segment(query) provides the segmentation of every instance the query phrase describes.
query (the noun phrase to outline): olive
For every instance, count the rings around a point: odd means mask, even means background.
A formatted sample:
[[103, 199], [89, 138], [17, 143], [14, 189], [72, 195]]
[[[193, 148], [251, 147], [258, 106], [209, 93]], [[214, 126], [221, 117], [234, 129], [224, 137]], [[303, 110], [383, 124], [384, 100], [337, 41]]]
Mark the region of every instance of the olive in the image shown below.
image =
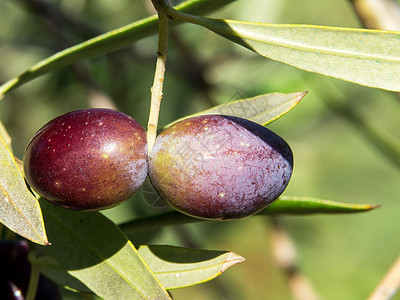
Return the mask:
[[236, 219], [252, 215], [262, 210], [278, 197], [285, 189], [291, 177], [293, 166], [293, 154], [288, 144], [280, 137], [260, 124], [236, 117], [221, 115], [207, 115], [190, 118], [177, 122], [160, 133], [149, 156], [149, 177], [155, 189], [162, 199], [175, 209], [190, 216], [208, 219]]
[[110, 109], [86, 109], [71, 112], [55, 118], [42, 127], [33, 137], [26, 148], [23, 161], [25, 177], [32, 189], [46, 199], [60, 206], [76, 210], [100, 210], [115, 206], [130, 198], [141, 186], [144, 182], [148, 173], [146, 132], [138, 122], [126, 114]]

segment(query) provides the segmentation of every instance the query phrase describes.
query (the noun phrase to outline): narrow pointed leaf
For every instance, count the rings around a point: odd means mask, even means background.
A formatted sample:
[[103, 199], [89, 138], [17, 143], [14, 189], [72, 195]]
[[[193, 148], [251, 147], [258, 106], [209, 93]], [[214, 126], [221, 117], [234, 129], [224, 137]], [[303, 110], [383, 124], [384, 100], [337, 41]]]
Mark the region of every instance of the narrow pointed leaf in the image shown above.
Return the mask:
[[26, 185], [22, 174], [15, 161], [13, 156], [7, 147], [3, 139], [0, 136], [0, 222], [11, 230], [33, 242], [44, 245], [48, 243], [41, 211], [38, 201], [29, 190]]
[[69, 274], [78, 279], [100, 297], [107, 299], [170, 299], [168, 294], [147, 266], [132, 244], [122, 233], [116, 225], [99, 212], [77, 212], [57, 207], [42, 199], [41, 200], [51, 246], [43, 247], [43, 251], [51, 255]]
[[266, 125], [277, 119], [295, 107], [308, 92], [296, 92], [290, 94], [274, 93], [266, 94], [250, 98], [238, 100], [222, 104], [209, 109], [186, 117], [175, 121], [165, 127], [168, 127], [174, 123], [187, 118], [196, 116], [217, 114], [234, 116], [250, 120], [259, 124]]
[[141, 246], [138, 251], [158, 278], [165, 288], [170, 289], [180, 288], [194, 285], [208, 281], [218, 276], [231, 266], [244, 261], [244, 258], [232, 252], [218, 251], [200, 250], [169, 246]]
[[29, 252], [29, 261], [39, 267], [40, 272], [57, 284], [68, 288], [76, 291], [89, 293], [92, 291], [87, 287], [80, 281], [68, 273], [66, 269], [61, 265], [51, 256], [43, 252], [38, 249], [31, 249]]
[[362, 85], [400, 92], [400, 32], [344, 28], [304, 25], [282, 25], [201, 18], [170, 10], [170, 14], [177, 19], [200, 25], [263, 56], [295, 67], [348, 81]]
[[263, 211], [259, 213], [265, 215], [288, 214], [308, 214], [325, 213], [329, 214], [348, 213], [355, 213], [368, 211], [373, 209], [379, 207], [378, 205], [362, 204], [349, 204], [314, 198], [306, 197], [292, 197], [282, 196], [277, 200], [275, 201]]
[[[77, 61], [105, 54], [127, 47], [136, 41], [156, 33], [158, 29], [158, 17], [155, 15], [130, 24], [108, 32], [61, 51], [34, 65], [18, 76], [12, 79], [0, 86], [0, 100], [8, 92], [36, 78], [52, 71], [71, 64]], [[209, 13], [229, 4], [236, 0], [190, 0], [176, 6], [176, 9], [189, 13], [202, 14]], [[178, 25], [180, 22], [172, 22], [170, 26]]]
[[[379, 205], [361, 204], [349, 204], [307, 197], [291, 197], [281, 196], [265, 209], [256, 215], [276, 215], [280, 214], [297, 215], [324, 214], [333, 214], [354, 213], [365, 212], [379, 207]], [[149, 230], [172, 225], [177, 225], [193, 223], [206, 221], [207, 220], [190, 217], [175, 211], [165, 213], [141, 219], [137, 219], [120, 225], [120, 228], [127, 234], [132, 234], [139, 231]]]

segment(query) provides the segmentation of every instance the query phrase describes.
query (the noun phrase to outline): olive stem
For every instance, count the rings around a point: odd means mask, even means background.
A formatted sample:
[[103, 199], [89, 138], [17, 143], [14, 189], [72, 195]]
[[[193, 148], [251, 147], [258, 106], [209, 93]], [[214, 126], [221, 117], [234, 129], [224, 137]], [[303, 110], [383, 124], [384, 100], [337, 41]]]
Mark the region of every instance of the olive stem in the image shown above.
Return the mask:
[[36, 295], [39, 281], [40, 275], [39, 268], [37, 264], [32, 263], [31, 266], [31, 270], [29, 283], [27, 293], [26, 300], [34, 300]]
[[396, 260], [394, 264], [390, 269], [376, 288], [373, 292], [369, 297], [368, 300], [388, 300], [392, 298], [400, 287], [400, 255]]
[[150, 154], [156, 139], [158, 122], [159, 116], [160, 106], [163, 95], [163, 87], [165, 70], [167, 53], [168, 53], [168, 17], [164, 10], [160, 9], [160, 7], [154, 2], [158, 2], [156, 0], [152, 0], [154, 7], [158, 10], [159, 24], [159, 33], [158, 46], [156, 66], [153, 85], [151, 88], [151, 102], [148, 125], [147, 131], [148, 147], [148, 153]]
[[365, 27], [374, 29], [391, 30], [400, 30], [400, 6], [397, 1], [391, 0], [351, 0], [353, 7], [359, 18]]
[[[158, 11], [162, 11], [171, 19], [176, 19], [185, 22], [187, 22], [198, 25], [203, 26], [211, 30], [212, 30], [213, 24], [213, 20], [211, 19], [204, 18], [179, 11], [172, 7], [168, 1], [169, 0], [152, 0], [153, 4], [157, 10]], [[229, 33], [232, 30], [228, 30]]]

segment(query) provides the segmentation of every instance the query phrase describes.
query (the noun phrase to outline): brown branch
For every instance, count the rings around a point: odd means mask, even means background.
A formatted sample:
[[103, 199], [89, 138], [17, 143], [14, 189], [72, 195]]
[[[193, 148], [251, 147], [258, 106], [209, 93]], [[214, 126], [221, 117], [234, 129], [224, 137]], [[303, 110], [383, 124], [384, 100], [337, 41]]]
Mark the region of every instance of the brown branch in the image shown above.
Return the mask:
[[157, 5], [157, 1], [152, 0], [154, 7], [158, 10], [159, 26], [158, 48], [157, 55], [156, 66], [153, 85], [151, 88], [151, 99], [149, 117], [147, 129], [148, 153], [150, 154], [156, 139], [159, 118], [159, 114], [161, 102], [163, 95], [163, 88], [166, 65], [166, 61], [168, 53], [168, 24], [169, 20], [167, 15]]
[[400, 31], [400, 7], [397, 1], [393, 0], [350, 0], [355, 10], [361, 21], [366, 28], [388, 30], [393, 30]]
[[388, 300], [392, 298], [400, 287], [400, 255], [391, 268], [376, 288], [367, 300]]
[[273, 257], [278, 266], [283, 270], [287, 277], [289, 288], [295, 300], [318, 300], [320, 297], [313, 287], [309, 279], [302, 273], [297, 264], [297, 251], [294, 243], [282, 226], [277, 218], [271, 217], [273, 228], [272, 227], [271, 244]]

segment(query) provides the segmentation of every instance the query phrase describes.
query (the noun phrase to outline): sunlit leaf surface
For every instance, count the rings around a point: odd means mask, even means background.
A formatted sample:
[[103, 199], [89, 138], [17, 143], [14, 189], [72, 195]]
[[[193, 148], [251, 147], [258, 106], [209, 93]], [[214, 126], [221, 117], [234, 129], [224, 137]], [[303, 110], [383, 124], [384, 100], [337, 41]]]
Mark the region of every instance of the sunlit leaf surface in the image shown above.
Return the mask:
[[232, 252], [201, 250], [177, 247], [169, 246], [141, 246], [138, 251], [151, 269], [166, 289], [172, 289], [186, 287], [208, 281], [223, 273], [228, 268], [236, 264], [244, 261], [244, 258]]
[[209, 109], [186, 117], [178, 120], [166, 126], [167, 127], [178, 121], [191, 117], [203, 115], [212, 115], [214, 114], [234, 116], [250, 120], [259, 124], [266, 125], [282, 116], [296, 106], [307, 93], [308, 92], [298, 92], [290, 94], [272, 93], [258, 96], [246, 99], [237, 100], [219, 105]]
[[98, 212], [77, 212], [60, 208], [41, 199], [45, 220], [48, 230], [48, 235], [52, 245], [42, 248], [49, 254], [74, 277], [78, 279], [100, 297], [107, 299], [171, 299], [167, 293], [145, 263], [132, 244], [122, 233], [114, 223]]
[[304, 25], [291, 25], [271, 24], [202, 18], [181, 13], [172, 10], [168, 12], [178, 19], [203, 26], [226, 38], [268, 58], [279, 61], [298, 68], [345, 80], [362, 85], [394, 91], [400, 91], [400, 32], [344, 28]]
[[41, 210], [38, 202], [26, 186], [22, 173], [16, 164], [13, 156], [7, 147], [3, 139], [0, 136], [0, 221], [11, 230], [33, 242], [40, 244], [47, 244], [48, 242], [44, 226]]

